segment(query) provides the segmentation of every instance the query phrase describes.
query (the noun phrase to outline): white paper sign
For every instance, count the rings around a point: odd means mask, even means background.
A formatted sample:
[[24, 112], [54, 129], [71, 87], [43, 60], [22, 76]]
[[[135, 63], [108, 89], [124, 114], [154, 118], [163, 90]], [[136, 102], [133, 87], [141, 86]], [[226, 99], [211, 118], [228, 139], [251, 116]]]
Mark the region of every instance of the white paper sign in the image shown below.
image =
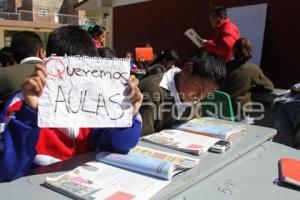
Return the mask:
[[202, 46], [200, 42], [202, 38], [198, 35], [194, 29], [191, 28], [187, 30], [186, 29], [185, 34], [198, 48], [201, 48]]
[[48, 74], [45, 87], [43, 93], [39, 99], [38, 116], [38, 123], [39, 127], [62, 127], [66, 128], [81, 127], [130, 127], [132, 124], [132, 105], [125, 99], [126, 92], [127, 80], [130, 74], [130, 62], [124, 59], [117, 59], [111, 60], [107, 59], [84, 57], [53, 57], [45, 59], [45, 66]]

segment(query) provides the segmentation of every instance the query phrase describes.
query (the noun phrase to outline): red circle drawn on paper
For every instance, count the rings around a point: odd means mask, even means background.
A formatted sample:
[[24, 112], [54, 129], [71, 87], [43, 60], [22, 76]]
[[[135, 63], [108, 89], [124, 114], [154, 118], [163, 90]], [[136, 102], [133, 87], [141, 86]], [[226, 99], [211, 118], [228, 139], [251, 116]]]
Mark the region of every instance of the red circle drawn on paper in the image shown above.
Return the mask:
[[[62, 74], [64, 74], [65, 70], [65, 66], [63, 62], [58, 58], [56, 58], [52, 57], [48, 59], [45, 64], [46, 70], [48, 75], [56, 77], [58, 77], [62, 78]], [[47, 67], [47, 65], [50, 61], [54, 61], [54, 60], [59, 62], [60, 64], [60, 66], [57, 66], [57, 73], [50, 72]], [[59, 70], [60, 67], [63, 70]]]

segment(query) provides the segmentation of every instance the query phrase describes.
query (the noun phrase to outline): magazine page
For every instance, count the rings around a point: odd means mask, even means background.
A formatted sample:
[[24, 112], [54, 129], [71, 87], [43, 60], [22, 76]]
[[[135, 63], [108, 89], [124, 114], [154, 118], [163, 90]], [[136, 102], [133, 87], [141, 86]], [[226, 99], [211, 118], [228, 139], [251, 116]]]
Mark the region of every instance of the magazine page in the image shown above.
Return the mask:
[[170, 181], [157, 178], [136, 173], [112, 166], [99, 162], [89, 162], [69, 172], [55, 178], [46, 177], [45, 186], [76, 199], [89, 199], [87, 200], [100, 199], [148, 199], [168, 184]]
[[201, 118], [195, 118], [191, 120], [186, 123], [180, 125], [176, 125], [172, 127], [181, 130], [187, 131], [199, 134], [207, 135], [213, 137], [221, 138], [222, 139], [226, 139], [231, 136], [235, 134], [246, 130], [246, 126], [243, 124], [241, 124], [234, 122], [224, 120], [209, 117], [205, 117]]
[[202, 154], [208, 151], [208, 149], [212, 146], [218, 141], [220, 140], [220, 139], [191, 133], [179, 130], [173, 129], [171, 130], [164, 130], [158, 133], [153, 134], [143, 137], [142, 139], [149, 142], [176, 149], [185, 152], [193, 154], [198, 155]]

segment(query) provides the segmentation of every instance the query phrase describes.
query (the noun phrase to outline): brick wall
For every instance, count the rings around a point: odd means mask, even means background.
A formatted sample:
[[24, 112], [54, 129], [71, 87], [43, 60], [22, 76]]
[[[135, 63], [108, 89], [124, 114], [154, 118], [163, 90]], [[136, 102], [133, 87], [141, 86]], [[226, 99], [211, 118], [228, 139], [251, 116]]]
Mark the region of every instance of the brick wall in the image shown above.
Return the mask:
[[[114, 20], [113, 24], [114, 30], [113, 38], [114, 42], [114, 47], [117, 51], [118, 56], [122, 56], [126, 50], [133, 50], [135, 46], [147, 41], [154, 46], [156, 53], [166, 48], [171, 48], [177, 51], [180, 56], [184, 59], [188, 58], [193, 54], [195, 47], [183, 34], [186, 29], [192, 27], [202, 36], [208, 38], [210, 37], [211, 29], [208, 22], [209, 8], [209, 1], [191, 0], [186, 1], [178, 0], [153, 0], [148, 2], [118, 7], [114, 8]], [[268, 9], [261, 67], [264, 71], [272, 80], [277, 88], [287, 88], [292, 84], [300, 81], [300, 69], [297, 58], [300, 51], [300, 41], [297, 36], [300, 34], [300, 19], [299, 15], [300, 1], [296, 0], [230, 0], [213, 0], [213, 5], [223, 5], [227, 7], [240, 6], [261, 3], [268, 3]]]

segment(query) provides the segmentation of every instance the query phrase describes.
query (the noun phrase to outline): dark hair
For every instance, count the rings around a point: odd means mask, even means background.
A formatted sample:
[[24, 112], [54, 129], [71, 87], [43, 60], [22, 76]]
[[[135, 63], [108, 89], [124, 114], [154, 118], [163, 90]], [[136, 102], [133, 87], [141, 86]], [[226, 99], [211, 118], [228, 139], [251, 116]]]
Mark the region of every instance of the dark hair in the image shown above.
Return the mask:
[[108, 47], [104, 47], [102, 48], [98, 48], [98, 53], [99, 57], [106, 58], [115, 58], [116, 56], [115, 51], [112, 49]]
[[91, 36], [93, 38], [97, 37], [103, 34], [106, 30], [106, 28], [102, 26], [98, 25], [96, 25], [94, 26], [89, 28], [88, 31], [88, 32]]
[[193, 63], [193, 71], [192, 73], [199, 76], [210, 80], [215, 82], [218, 86], [222, 85], [226, 77], [226, 68], [224, 60], [219, 56], [213, 53], [206, 52], [202, 52], [202, 53], [203, 54], [192, 57], [189, 61]]
[[218, 17], [222, 17], [223, 19], [227, 18], [227, 11], [225, 7], [221, 6], [217, 6], [211, 9], [212, 14], [213, 13]]
[[43, 43], [40, 37], [40, 36], [33, 32], [29, 31], [22, 31], [13, 35], [11, 45], [11, 50], [15, 59], [16, 62], [19, 63], [24, 59], [28, 57], [38, 56], [37, 55], [39, 50], [43, 48]]
[[97, 56], [98, 54], [91, 37], [90, 37], [86, 31], [80, 28], [80, 26], [74, 25], [70, 25], [68, 26], [64, 26], [54, 30], [49, 36], [48, 39], [47, 48], [46, 46], [47, 56], [54, 54], [58, 56], [71, 55], [77, 55], [84, 56], [82, 55], [91, 56]]
[[234, 54], [235, 60], [243, 62], [247, 62], [251, 57], [252, 59], [252, 47], [249, 39], [245, 38], [241, 38], [237, 40], [234, 45]]
[[164, 60], [164, 59], [168, 61], [175, 61], [179, 59], [179, 57], [177, 53], [173, 50], [165, 50], [164, 52], [163, 50], [151, 64], [150, 66], [160, 62]]
[[5, 67], [10, 65], [14, 65], [15, 63], [15, 61], [10, 47], [5, 47], [1, 49], [0, 52], [0, 63], [2, 67]]

